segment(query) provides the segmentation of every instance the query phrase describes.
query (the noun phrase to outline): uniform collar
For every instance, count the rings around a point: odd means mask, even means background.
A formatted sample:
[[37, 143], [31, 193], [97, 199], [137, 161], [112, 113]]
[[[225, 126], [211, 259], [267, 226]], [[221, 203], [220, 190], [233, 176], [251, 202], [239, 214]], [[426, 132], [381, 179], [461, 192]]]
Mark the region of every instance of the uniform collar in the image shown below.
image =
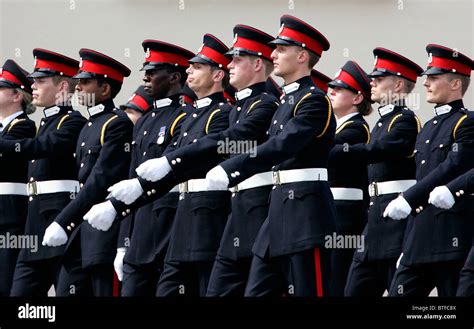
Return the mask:
[[61, 111], [61, 107], [59, 106], [53, 106], [51, 107], [45, 108], [43, 111], [45, 118], [48, 118], [55, 115]]
[[5, 128], [6, 127], [15, 119], [19, 116], [25, 112], [21, 111], [18, 111], [9, 116], [5, 118], [1, 121], [2, 126], [0, 128], [0, 132], [2, 132]]
[[180, 103], [181, 105], [181, 94], [174, 94], [176, 95], [169, 96], [169, 97], [156, 100], [153, 103], [153, 107], [155, 110], [158, 109], [171, 106], [172, 105], [176, 106], [177, 107]]
[[200, 109], [204, 107], [210, 106], [213, 103], [217, 103], [215, 102], [221, 103], [225, 102], [225, 98], [224, 97], [223, 92], [217, 92], [215, 93], [210, 95], [206, 97], [196, 100], [194, 104], [196, 108], [196, 109]]
[[337, 128], [341, 127], [340, 126], [351, 118], [359, 114], [359, 112], [353, 112], [346, 115], [339, 119], [336, 119]]
[[308, 85], [314, 85], [310, 76], [306, 76], [296, 80], [296, 81], [283, 86], [282, 89], [284, 94], [286, 95], [296, 91], [300, 89], [300, 87]]
[[241, 101], [247, 98], [252, 95], [257, 95], [262, 93], [266, 91], [266, 86], [265, 82], [259, 82], [241, 90], [235, 93], [235, 97], [237, 101]]
[[434, 112], [436, 116], [442, 115], [450, 112], [453, 108], [456, 109], [460, 109], [464, 108], [463, 101], [461, 100], [456, 100], [447, 104], [442, 105], [438, 105], [434, 108]]
[[109, 99], [95, 106], [91, 107], [87, 109], [90, 116], [90, 117], [94, 117], [97, 116], [102, 113], [112, 111], [115, 107], [114, 103], [112, 99]]

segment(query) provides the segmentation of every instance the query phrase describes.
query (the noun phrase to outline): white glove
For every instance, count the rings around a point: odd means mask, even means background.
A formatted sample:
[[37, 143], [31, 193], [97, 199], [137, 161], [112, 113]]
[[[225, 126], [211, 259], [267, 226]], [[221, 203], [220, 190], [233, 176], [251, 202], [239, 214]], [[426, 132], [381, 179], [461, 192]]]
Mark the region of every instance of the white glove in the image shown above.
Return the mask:
[[228, 188], [229, 183], [229, 179], [227, 174], [224, 169], [220, 166], [216, 166], [207, 173], [206, 178], [206, 189], [209, 190], [227, 190]]
[[447, 187], [448, 186], [438, 186], [431, 191], [428, 202], [436, 207], [443, 209], [449, 209], [455, 204], [455, 200], [454, 197], [451, 192]]
[[395, 199], [390, 202], [385, 209], [384, 213], [383, 214], [384, 217], [389, 217], [395, 220], [399, 220], [408, 217], [411, 211], [411, 207], [405, 199], [400, 195]]
[[137, 174], [145, 180], [155, 182], [161, 179], [165, 176], [171, 171], [171, 167], [166, 157], [162, 157], [148, 160], [140, 165], [136, 170]]
[[64, 230], [57, 222], [53, 222], [46, 228], [42, 243], [43, 247], [44, 246], [54, 247], [63, 245], [67, 242], [68, 238], [66, 233]]
[[122, 281], [123, 279], [123, 263], [124, 257], [126, 253], [127, 248], [123, 247], [117, 249], [117, 253], [113, 263], [115, 271], [117, 275], [119, 281]]
[[138, 199], [143, 193], [143, 189], [138, 179], [134, 177], [134, 179], [123, 180], [119, 182], [108, 188], [107, 192], [110, 192], [110, 195], [118, 200], [123, 202], [128, 205], [132, 203]]
[[83, 219], [88, 221], [91, 226], [99, 230], [106, 231], [110, 228], [114, 221], [117, 213], [111, 202], [112, 201], [106, 201], [95, 205], [84, 215]]

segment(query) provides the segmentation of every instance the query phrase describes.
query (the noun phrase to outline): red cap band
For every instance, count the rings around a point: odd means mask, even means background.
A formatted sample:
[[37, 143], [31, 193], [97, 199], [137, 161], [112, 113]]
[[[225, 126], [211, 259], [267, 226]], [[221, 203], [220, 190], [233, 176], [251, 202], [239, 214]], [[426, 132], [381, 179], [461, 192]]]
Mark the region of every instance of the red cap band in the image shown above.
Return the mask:
[[305, 47], [316, 53], [317, 55], [321, 56], [323, 49], [322, 45], [320, 43], [306, 35], [298, 31], [290, 29], [290, 28], [284, 26], [283, 30], [279, 33], [279, 36], [282, 36], [290, 38], [300, 43], [305, 44]]
[[364, 96], [365, 97], [370, 99], [371, 98], [369, 94], [365, 93], [358, 83], [350, 74], [345, 71], [341, 71], [340, 75], [336, 78], [337, 81], [337, 79], [342, 81], [357, 91], [361, 92]]
[[2, 78], [8, 81], [18, 85], [20, 86], [23, 85], [20, 80], [16, 79], [18, 78], [9, 72], [4, 70], [3, 70], [1, 74], [0, 73], [0, 78]]
[[188, 59], [177, 54], [161, 52], [157, 51], [150, 50], [150, 54], [145, 60], [146, 62], [150, 62], [167, 63], [174, 65], [175, 64], [186, 67], [190, 64], [188, 64]]
[[78, 69], [77, 67], [73, 67], [60, 63], [53, 62], [40, 59], [36, 59], [35, 65], [35, 69], [39, 69], [43, 68], [53, 70], [58, 72], [62, 72], [64, 76], [72, 77], [73, 76], [78, 73]]
[[444, 69], [451, 70], [455, 69], [457, 73], [458, 72], [465, 75], [470, 76], [471, 74], [471, 67], [463, 64], [457, 61], [445, 58], [437, 57], [432, 56], [432, 59], [431, 63], [429, 63], [428, 67], [435, 67]]
[[233, 45], [234, 48], [243, 48], [258, 53], [262, 53], [262, 56], [270, 60], [271, 60], [271, 54], [273, 50], [272, 48], [256, 41], [240, 37], [239, 38], [238, 36], [236, 41]]
[[128, 103], [132, 103], [136, 105], [144, 111], [146, 111], [150, 106], [146, 100], [141, 96], [137, 94], [135, 94], [133, 98], [128, 101]]
[[230, 62], [230, 60], [222, 54], [212, 48], [205, 46], [203, 46], [201, 50], [200, 49], [199, 54], [201, 54], [212, 60], [218, 64], [221, 64], [223, 69], [227, 70], [227, 66]]
[[119, 71], [112, 68], [108, 66], [100, 64], [86, 60], [83, 60], [81, 70], [84, 71], [102, 75], [107, 75], [107, 77], [115, 80], [121, 82], [123, 82], [124, 78], [123, 74]]
[[418, 75], [416, 71], [412, 70], [405, 66], [395, 62], [381, 58], [378, 58], [376, 63], [375, 68], [380, 68], [392, 71], [393, 72], [399, 73], [404, 77], [410, 80], [415, 81], [416, 81]]

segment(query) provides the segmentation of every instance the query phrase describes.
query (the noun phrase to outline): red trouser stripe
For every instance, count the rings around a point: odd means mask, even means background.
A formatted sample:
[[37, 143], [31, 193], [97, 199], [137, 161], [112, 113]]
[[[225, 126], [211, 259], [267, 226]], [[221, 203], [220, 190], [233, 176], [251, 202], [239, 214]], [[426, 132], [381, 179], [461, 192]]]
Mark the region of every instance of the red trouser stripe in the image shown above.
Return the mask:
[[120, 296], [119, 289], [120, 283], [116, 274], [114, 270], [113, 281], [113, 297], [118, 297]]
[[315, 265], [316, 281], [316, 293], [317, 297], [323, 297], [323, 291], [322, 278], [321, 267], [320, 252], [319, 248], [315, 248], [314, 251], [314, 261]]

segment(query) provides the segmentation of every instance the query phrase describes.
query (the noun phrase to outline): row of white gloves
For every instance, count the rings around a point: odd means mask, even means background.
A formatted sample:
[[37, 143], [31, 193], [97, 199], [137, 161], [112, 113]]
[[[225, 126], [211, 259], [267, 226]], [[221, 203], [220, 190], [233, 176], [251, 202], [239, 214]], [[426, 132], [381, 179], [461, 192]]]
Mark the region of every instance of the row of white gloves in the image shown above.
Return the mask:
[[[106, 231], [110, 228], [117, 214], [115, 209], [110, 201], [106, 201], [95, 205], [84, 215], [83, 219], [88, 221], [91, 226], [99, 230]], [[144, 192], [138, 179], [134, 178], [119, 182], [108, 188], [109, 197], [113, 197], [122, 202], [129, 205], [138, 199]], [[137, 174], [142, 178], [148, 181], [155, 182], [166, 176], [172, 170], [166, 156], [146, 161], [136, 169]], [[383, 216], [398, 220], [408, 217], [412, 210], [411, 207], [402, 195], [400, 195], [389, 203], [384, 212]], [[206, 178], [206, 188], [209, 190], [227, 190], [229, 182], [228, 176], [224, 169], [220, 166], [216, 166], [207, 173]], [[450, 191], [446, 186], [437, 186], [430, 194], [428, 202], [437, 207], [443, 209], [449, 209], [454, 205], [455, 201], [454, 197]], [[41, 245], [53, 247], [62, 245], [67, 242], [67, 234], [58, 223], [54, 222], [46, 229]], [[120, 280], [122, 277], [123, 260], [126, 248], [119, 248], [114, 263], [115, 269]]]

